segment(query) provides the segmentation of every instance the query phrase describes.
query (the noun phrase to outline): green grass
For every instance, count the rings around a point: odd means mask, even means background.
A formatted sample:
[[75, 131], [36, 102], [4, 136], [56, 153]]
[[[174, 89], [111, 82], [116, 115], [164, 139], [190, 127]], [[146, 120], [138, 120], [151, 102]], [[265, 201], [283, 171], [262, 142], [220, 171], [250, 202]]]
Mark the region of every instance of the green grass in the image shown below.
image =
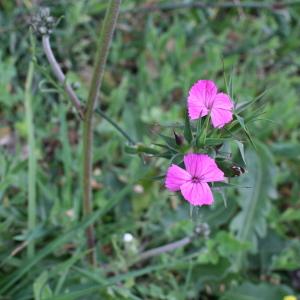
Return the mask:
[[[124, 1], [110, 52], [101, 92], [101, 113], [95, 115], [95, 139], [93, 171], [93, 204], [95, 212], [91, 218], [82, 220], [80, 177], [81, 164], [82, 134], [79, 120], [53, 76], [42, 50], [40, 38], [35, 39], [35, 58], [32, 63], [32, 44], [26, 22], [36, 11], [35, 1], [21, 1], [14, 3], [7, 0], [0, 3], [0, 289], [0, 299], [149, 299], [153, 300], [220, 299], [247, 299], [282, 300], [285, 295], [300, 296], [299, 281], [294, 272], [300, 269], [299, 216], [300, 175], [299, 96], [299, 55], [300, 3], [275, 9], [242, 7], [198, 9], [182, 8], [151, 12], [133, 11], [135, 7], [146, 5], [146, 1]], [[167, 149], [157, 145], [167, 143], [174, 149], [173, 129], [187, 140], [191, 139], [189, 128], [184, 125], [187, 93], [191, 85], [200, 78], [216, 80], [221, 90], [230, 93], [237, 106], [238, 117], [228, 128], [235, 137], [244, 142], [247, 173], [230, 181], [230, 187], [214, 187], [215, 205], [190, 211], [189, 205], [177, 195], [173, 195], [163, 188], [163, 176], [170, 162], [156, 155]], [[106, 7], [106, 1], [54, 1], [45, 0], [42, 5], [49, 5], [55, 18], [63, 16], [51, 39], [54, 51], [70, 82], [77, 85], [77, 93], [82, 100], [86, 99], [91, 77], [92, 59], [95, 53], [98, 30]], [[209, 238], [199, 237], [186, 246], [139, 262], [139, 254], [147, 250], [165, 245], [192, 235], [196, 225], [207, 223], [210, 231]], [[91, 268], [86, 260], [85, 228], [94, 223], [97, 240], [98, 268]], [[229, 151], [237, 152], [240, 147], [224, 138], [224, 156]], [[218, 132], [206, 136], [206, 143], [213, 145], [218, 141]], [[131, 233], [134, 239], [128, 247], [123, 240], [124, 233]], [[154, 155], [131, 155], [142, 150]], [[154, 1], [160, 6], [173, 1]], [[255, 149], [245, 134], [245, 130], [249, 133]], [[243, 156], [233, 156], [243, 164]], [[114, 123], [121, 127], [119, 131], [114, 128]], [[260, 1], [266, 5], [273, 1]]]

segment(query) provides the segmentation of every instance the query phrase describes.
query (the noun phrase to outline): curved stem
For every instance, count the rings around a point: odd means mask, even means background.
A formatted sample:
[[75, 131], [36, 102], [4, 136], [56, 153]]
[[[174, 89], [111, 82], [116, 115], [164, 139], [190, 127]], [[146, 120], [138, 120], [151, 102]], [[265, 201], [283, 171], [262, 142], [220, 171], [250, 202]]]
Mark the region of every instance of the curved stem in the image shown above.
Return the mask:
[[[56, 77], [60, 83], [65, 84], [65, 89], [73, 103], [75, 107], [79, 110], [80, 110], [81, 115], [83, 118], [83, 108], [75, 92], [70, 85], [66, 84], [65, 83], [65, 76], [60, 67], [53, 53], [50, 42], [49, 37], [47, 35], [43, 37], [43, 43], [44, 51], [46, 55], [54, 73]], [[98, 108], [95, 112], [99, 114], [101, 116], [107, 121], [128, 140], [129, 143], [134, 145], [136, 143], [118, 124], [108, 116], [100, 109]]]
[[66, 81], [66, 80], [65, 76], [60, 67], [53, 53], [51, 48], [49, 36], [45, 34], [42, 38], [43, 48], [53, 72], [57, 78], [60, 83], [64, 86], [65, 90], [69, 96], [72, 103], [78, 112], [81, 118], [83, 118], [83, 108], [80, 101], [72, 88]]
[[[83, 188], [83, 211], [85, 217], [92, 213], [91, 192], [92, 164], [93, 127], [92, 129], [94, 107], [96, 102], [101, 85], [109, 49], [119, 12], [121, 0], [110, 0], [102, 28], [98, 47], [95, 59], [93, 75], [88, 97], [86, 111], [84, 116], [83, 131], [83, 176], [82, 180]], [[88, 257], [91, 264], [96, 265], [96, 256], [94, 247], [95, 245], [94, 230], [92, 225], [87, 228], [87, 248], [92, 250]]]

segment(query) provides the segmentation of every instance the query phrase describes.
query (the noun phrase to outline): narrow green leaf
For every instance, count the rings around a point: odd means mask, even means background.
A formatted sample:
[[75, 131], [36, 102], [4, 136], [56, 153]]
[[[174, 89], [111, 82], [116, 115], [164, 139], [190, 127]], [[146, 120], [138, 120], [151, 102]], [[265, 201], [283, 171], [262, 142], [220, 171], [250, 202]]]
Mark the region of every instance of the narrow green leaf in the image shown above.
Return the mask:
[[271, 89], [268, 89], [264, 91], [263, 92], [253, 99], [249, 101], [241, 103], [236, 107], [236, 113], [239, 114], [248, 108], [248, 107], [253, 105], [265, 96], [270, 90]]
[[31, 259], [26, 260], [22, 266], [8, 277], [6, 281], [1, 284], [0, 289], [0, 294], [4, 293], [8, 290], [20, 279], [27, 273], [31, 270], [31, 268], [35, 265], [42, 259], [51, 253], [56, 249], [60, 247], [75, 236], [79, 232], [85, 230], [89, 226], [95, 222], [104, 215], [111, 209], [130, 191], [132, 187], [131, 185], [127, 185], [127, 186], [115, 195], [107, 204], [101, 211], [98, 211], [89, 216], [77, 225], [61, 236], [48, 244], [48, 245], [41, 250]]
[[191, 143], [193, 138], [191, 127], [191, 126], [189, 118], [187, 111], [186, 111], [185, 115], [185, 119], [184, 136], [185, 138], [188, 143]]
[[251, 136], [245, 124], [244, 120], [245, 119], [239, 116], [240, 115], [235, 115], [239, 123], [243, 129], [247, 137], [254, 148], [255, 148], [255, 145]]
[[47, 298], [51, 298], [53, 294], [48, 284], [48, 273], [49, 272], [45, 271], [34, 281], [33, 287], [34, 293], [34, 299], [37, 300], [43, 300]]

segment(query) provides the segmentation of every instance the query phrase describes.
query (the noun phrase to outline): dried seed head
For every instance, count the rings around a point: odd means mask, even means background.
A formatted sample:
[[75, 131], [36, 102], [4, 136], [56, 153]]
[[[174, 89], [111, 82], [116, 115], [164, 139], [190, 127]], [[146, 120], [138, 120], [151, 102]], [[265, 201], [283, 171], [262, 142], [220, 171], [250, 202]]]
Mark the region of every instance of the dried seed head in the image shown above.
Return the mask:
[[52, 33], [53, 29], [56, 25], [55, 18], [50, 15], [50, 11], [49, 8], [45, 7], [44, 8], [40, 8], [37, 14], [31, 18], [31, 25], [35, 32], [40, 35], [49, 35]]
[[202, 223], [195, 226], [194, 230], [194, 234], [198, 236], [203, 236], [204, 238], [208, 238], [210, 234], [210, 229], [207, 223]]

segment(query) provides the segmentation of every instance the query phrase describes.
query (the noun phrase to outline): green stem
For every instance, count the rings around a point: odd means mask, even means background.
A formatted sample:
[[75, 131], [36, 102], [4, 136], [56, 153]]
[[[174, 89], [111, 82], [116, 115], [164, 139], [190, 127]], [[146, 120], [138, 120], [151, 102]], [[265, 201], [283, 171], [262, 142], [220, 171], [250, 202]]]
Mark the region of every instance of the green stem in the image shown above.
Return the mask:
[[130, 144], [135, 145], [136, 143], [119, 125], [107, 115], [100, 109], [96, 109], [96, 113], [97, 113], [101, 116], [108, 122], [122, 135], [127, 139]]
[[[83, 126], [83, 176], [82, 180], [83, 188], [83, 212], [85, 217], [92, 213], [91, 185], [92, 173], [92, 166], [93, 126], [92, 127], [93, 117], [94, 108], [102, 82], [105, 67], [109, 50], [119, 11], [121, 0], [110, 0], [102, 28], [99, 42], [95, 59], [94, 68], [86, 109]], [[92, 225], [87, 228], [86, 235], [87, 233], [87, 245], [90, 250], [88, 257], [89, 261], [92, 265], [96, 266], [96, 257], [95, 248], [94, 229]]]
[[206, 139], [208, 130], [208, 126], [210, 121], [210, 111], [209, 114], [208, 114], [203, 127], [204, 127], [204, 129], [201, 134], [200, 137], [200, 143], [199, 143], [201, 147], [205, 146]]
[[60, 129], [59, 127], [62, 147], [62, 156], [63, 164], [65, 179], [63, 191], [64, 199], [67, 207], [70, 208], [72, 205], [72, 199], [75, 199], [75, 197], [72, 197], [72, 154], [68, 136], [68, 126], [67, 122], [66, 117], [67, 110], [63, 102], [60, 105], [59, 119], [60, 117]]
[[202, 118], [200, 118], [197, 120], [196, 129], [196, 135], [193, 146], [196, 147], [197, 151], [200, 146], [199, 141], [201, 135], [202, 125]]
[[210, 112], [208, 115], [206, 124], [204, 134], [204, 142], [203, 142], [205, 145], [208, 129], [208, 128], [210, 120], [210, 114], [211, 116]]
[[[35, 229], [36, 223], [36, 166], [35, 147], [34, 128], [33, 124], [32, 103], [32, 96], [31, 92], [32, 82], [34, 70], [34, 65], [33, 61], [31, 61], [28, 69], [25, 86], [25, 111], [27, 130], [27, 137], [29, 148], [28, 174], [28, 229], [30, 233]], [[33, 257], [35, 252], [34, 240], [29, 241], [27, 251], [28, 257]]]

